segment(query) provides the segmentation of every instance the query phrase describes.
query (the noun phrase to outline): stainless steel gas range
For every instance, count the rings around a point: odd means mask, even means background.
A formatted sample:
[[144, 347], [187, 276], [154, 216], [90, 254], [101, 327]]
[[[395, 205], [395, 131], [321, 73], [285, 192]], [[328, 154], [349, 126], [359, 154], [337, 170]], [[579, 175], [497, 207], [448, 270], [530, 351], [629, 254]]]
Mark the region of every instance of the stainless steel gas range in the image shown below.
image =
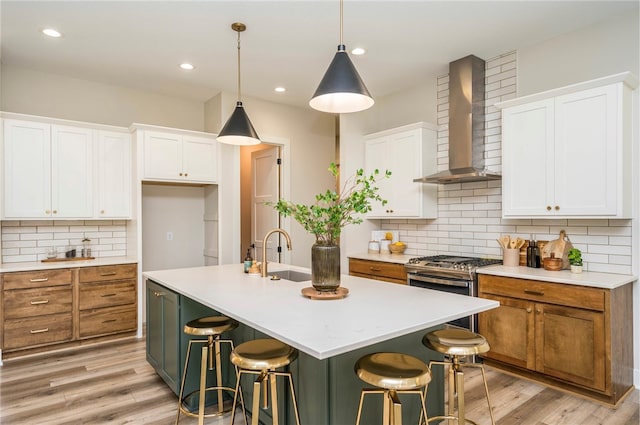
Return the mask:
[[[418, 257], [410, 259], [405, 266], [407, 273], [407, 284], [413, 286], [471, 296], [477, 296], [478, 288], [476, 269], [483, 266], [503, 263], [497, 259], [445, 255]], [[470, 316], [450, 322], [451, 325], [458, 326], [476, 331], [476, 316]]]

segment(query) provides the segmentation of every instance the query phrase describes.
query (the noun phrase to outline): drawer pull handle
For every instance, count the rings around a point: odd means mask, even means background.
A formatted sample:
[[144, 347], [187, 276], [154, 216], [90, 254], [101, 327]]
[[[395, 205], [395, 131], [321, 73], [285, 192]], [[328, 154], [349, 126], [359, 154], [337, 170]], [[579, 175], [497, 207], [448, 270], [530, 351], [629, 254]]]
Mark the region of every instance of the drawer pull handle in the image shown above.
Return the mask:
[[117, 295], [116, 293], [112, 293], [110, 294], [104, 294], [100, 296], [102, 297], [112, 297]]
[[108, 319], [106, 320], [105, 320], [101, 323], [110, 323], [118, 321], [115, 319]]
[[159, 292], [155, 291], [154, 294], [157, 297], [161, 297], [167, 294], [163, 292]]
[[48, 281], [48, 277], [44, 278], [38, 278], [30, 279], [30, 282], [34, 283], [37, 282], [44, 282]]
[[46, 300], [32, 301], [29, 303], [32, 305], [37, 305], [46, 304], [50, 301], [47, 299]]
[[380, 272], [381, 270], [381, 269], [374, 267], [370, 267], [370, 270], [376, 272]]
[[109, 276], [113, 276], [117, 274], [117, 272], [104, 272], [99, 274], [101, 275], [99, 276], [104, 276], [102, 277]]
[[49, 330], [49, 328], [42, 328], [44, 329], [30, 330], [31, 335], [32, 334], [35, 334], [48, 332]]
[[539, 296], [544, 296], [544, 292], [536, 291], [526, 289], [523, 291], [527, 294]]

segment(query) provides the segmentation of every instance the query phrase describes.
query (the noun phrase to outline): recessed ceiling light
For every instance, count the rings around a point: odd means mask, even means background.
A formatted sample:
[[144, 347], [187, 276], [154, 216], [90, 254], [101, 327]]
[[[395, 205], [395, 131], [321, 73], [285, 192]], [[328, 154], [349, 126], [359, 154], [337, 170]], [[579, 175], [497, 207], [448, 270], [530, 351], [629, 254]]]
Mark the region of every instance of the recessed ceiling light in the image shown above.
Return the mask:
[[182, 68], [184, 70], [193, 70], [195, 68], [192, 64], [188, 63], [182, 63], [181, 65], [180, 63], [180, 68]]
[[276, 87], [274, 90], [277, 92], [285, 92], [286, 90], [286, 88], [282, 87]]
[[61, 37], [62, 34], [56, 30], [55, 29], [47, 28], [46, 28], [41, 31], [45, 34], [45, 35], [56, 38]]
[[363, 48], [357, 47], [358, 48], [354, 48], [351, 52], [353, 55], [362, 55], [366, 53], [366, 50]]

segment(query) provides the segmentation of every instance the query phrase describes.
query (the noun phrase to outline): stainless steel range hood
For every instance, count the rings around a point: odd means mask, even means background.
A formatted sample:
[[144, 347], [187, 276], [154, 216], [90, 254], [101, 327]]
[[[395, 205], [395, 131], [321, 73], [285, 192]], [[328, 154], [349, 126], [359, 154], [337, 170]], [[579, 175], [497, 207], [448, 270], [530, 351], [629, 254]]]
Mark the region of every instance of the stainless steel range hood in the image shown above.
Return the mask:
[[485, 61], [473, 55], [465, 57], [450, 63], [449, 76], [449, 169], [430, 176], [414, 179], [414, 182], [444, 184], [483, 181], [501, 179], [500, 175], [485, 168], [484, 150], [485, 126]]

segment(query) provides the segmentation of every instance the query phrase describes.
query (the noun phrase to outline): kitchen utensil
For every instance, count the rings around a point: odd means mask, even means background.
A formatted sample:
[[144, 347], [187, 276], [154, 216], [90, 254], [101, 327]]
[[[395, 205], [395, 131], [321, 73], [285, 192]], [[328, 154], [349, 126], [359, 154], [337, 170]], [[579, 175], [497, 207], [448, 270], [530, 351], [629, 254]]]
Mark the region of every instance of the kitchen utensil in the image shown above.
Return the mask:
[[503, 235], [505, 236], [501, 236], [500, 241], [501, 241], [501, 245], [503, 249], [507, 249], [509, 248], [510, 240], [510, 236], [508, 235]]
[[517, 237], [516, 240], [516, 247], [517, 249], [521, 249], [524, 245], [526, 241], [523, 239], [519, 237]]
[[517, 247], [517, 241], [516, 239], [512, 239], [510, 240], [509, 249], [516, 249]]

